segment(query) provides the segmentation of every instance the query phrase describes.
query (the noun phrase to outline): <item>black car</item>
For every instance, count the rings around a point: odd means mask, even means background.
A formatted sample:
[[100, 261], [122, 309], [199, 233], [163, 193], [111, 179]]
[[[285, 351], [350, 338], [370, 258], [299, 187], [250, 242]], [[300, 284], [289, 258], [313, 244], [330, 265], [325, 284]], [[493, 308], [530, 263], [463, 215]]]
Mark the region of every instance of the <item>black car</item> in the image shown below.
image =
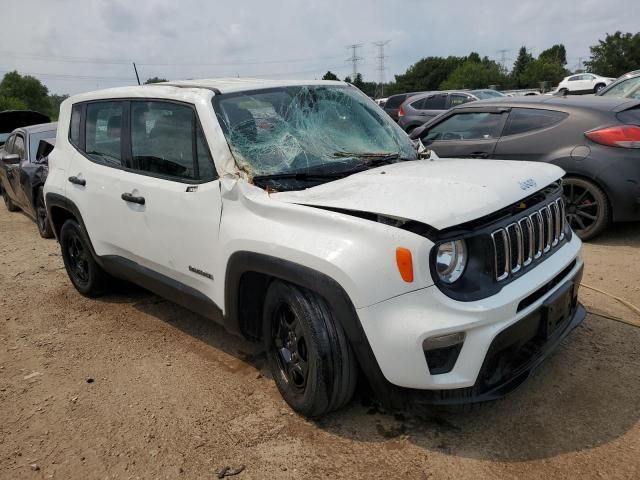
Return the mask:
[[40, 235], [45, 238], [52, 238], [52, 231], [48, 220], [42, 191], [48, 172], [47, 156], [55, 144], [56, 122], [15, 129], [9, 136], [0, 151], [0, 190], [6, 206], [9, 211], [23, 210], [30, 217], [36, 221]]
[[421, 139], [422, 143], [442, 157], [468, 157], [484, 159], [506, 159], [551, 162], [567, 172], [563, 182], [568, 217], [574, 230], [582, 239], [590, 239], [604, 230], [610, 221], [640, 221], [640, 101], [611, 97], [571, 97], [537, 96], [478, 101], [452, 109], [417, 129], [410, 135], [413, 140]]

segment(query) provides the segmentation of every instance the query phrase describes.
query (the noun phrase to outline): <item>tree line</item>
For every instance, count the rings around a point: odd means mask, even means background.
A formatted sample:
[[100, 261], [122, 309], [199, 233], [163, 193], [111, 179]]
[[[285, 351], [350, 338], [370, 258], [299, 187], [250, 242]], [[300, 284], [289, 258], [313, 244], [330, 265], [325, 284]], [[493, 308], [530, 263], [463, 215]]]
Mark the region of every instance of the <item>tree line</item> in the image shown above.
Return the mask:
[[[404, 74], [395, 75], [395, 80], [384, 85], [384, 95], [416, 91], [425, 91], [443, 89], [467, 89], [495, 87], [499, 89], [552, 88], [564, 77], [572, 73], [567, 67], [566, 48], [561, 44], [556, 44], [541, 52], [536, 58], [525, 47], [521, 47], [511, 72], [507, 70], [499, 63], [472, 51], [468, 56], [425, 57], [409, 67]], [[617, 77], [629, 71], [640, 69], [640, 33], [624, 33], [617, 31], [590, 47], [590, 60], [584, 63], [586, 71], [609, 77]], [[0, 111], [29, 109], [47, 114], [53, 119], [57, 119], [60, 103], [69, 96], [52, 94], [37, 78], [14, 71], [6, 74], [0, 84]], [[346, 76], [345, 81], [352, 83], [369, 96], [379, 96], [380, 85], [375, 82], [365, 81], [359, 73], [354, 80]], [[339, 80], [336, 75], [328, 71], [322, 79]], [[167, 81], [163, 78], [153, 77], [144, 83], [153, 83]]]
[[[409, 67], [404, 74], [395, 75], [395, 80], [384, 85], [385, 96], [403, 92], [455, 89], [469, 89], [494, 87], [501, 90], [534, 88], [547, 90], [556, 86], [565, 76], [582, 71], [570, 71], [567, 67], [566, 49], [563, 44], [556, 44], [543, 51], [536, 57], [524, 46], [520, 48], [518, 55], [510, 72], [499, 63], [472, 51], [468, 56], [425, 57]], [[613, 34], [607, 34], [605, 39], [590, 47], [591, 59], [584, 64], [585, 71], [609, 77], [617, 77], [627, 72], [640, 68], [640, 34], [623, 33], [619, 31]], [[346, 76], [345, 81], [352, 83], [369, 96], [380, 96], [380, 84], [364, 81], [360, 73], [354, 80]], [[324, 75], [323, 79], [336, 80], [337, 76], [329, 71]]]

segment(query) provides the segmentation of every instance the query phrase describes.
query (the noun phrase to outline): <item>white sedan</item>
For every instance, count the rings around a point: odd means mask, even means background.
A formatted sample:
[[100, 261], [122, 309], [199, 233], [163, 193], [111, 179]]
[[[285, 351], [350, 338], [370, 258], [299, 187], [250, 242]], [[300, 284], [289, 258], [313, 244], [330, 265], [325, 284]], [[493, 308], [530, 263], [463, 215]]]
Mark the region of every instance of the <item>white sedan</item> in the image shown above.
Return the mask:
[[601, 89], [615, 80], [614, 78], [604, 77], [590, 73], [583, 73], [566, 77], [560, 82], [556, 91], [559, 93], [596, 93]]

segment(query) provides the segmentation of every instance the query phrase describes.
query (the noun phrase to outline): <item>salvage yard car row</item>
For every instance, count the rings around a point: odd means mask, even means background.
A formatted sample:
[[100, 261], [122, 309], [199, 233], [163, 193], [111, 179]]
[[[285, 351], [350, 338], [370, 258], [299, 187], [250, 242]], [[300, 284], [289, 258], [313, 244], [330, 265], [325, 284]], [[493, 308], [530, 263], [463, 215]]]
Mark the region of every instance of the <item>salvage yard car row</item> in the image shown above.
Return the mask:
[[81, 294], [91, 297], [106, 294], [117, 279], [128, 280], [223, 324], [230, 331], [264, 346], [275, 383], [290, 407], [315, 418], [349, 403], [359, 379], [369, 385], [381, 403], [395, 409], [416, 403], [455, 404], [486, 401], [503, 396], [521, 384], [584, 318], [586, 312], [576, 300], [582, 272], [581, 243], [568, 224], [559, 167], [545, 163], [441, 158], [417, 145], [374, 103], [353, 86], [339, 82], [285, 82], [233, 79], [177, 82], [107, 90], [70, 97], [61, 106], [55, 149], [49, 154], [49, 173], [44, 190], [49, 221], [59, 244], [69, 280]]

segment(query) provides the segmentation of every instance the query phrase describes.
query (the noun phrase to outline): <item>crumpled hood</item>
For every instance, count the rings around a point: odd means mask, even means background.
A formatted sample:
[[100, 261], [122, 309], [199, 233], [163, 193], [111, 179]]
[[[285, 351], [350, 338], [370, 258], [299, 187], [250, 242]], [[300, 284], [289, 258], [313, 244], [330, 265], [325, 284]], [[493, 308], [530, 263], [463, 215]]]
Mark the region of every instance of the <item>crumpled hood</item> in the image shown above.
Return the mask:
[[485, 216], [528, 196], [562, 177], [565, 173], [560, 167], [544, 163], [518, 161], [446, 159], [407, 161], [380, 167], [355, 174], [345, 178], [300, 191], [282, 192], [270, 194], [272, 199], [288, 203], [368, 212], [418, 221], [441, 230]]

